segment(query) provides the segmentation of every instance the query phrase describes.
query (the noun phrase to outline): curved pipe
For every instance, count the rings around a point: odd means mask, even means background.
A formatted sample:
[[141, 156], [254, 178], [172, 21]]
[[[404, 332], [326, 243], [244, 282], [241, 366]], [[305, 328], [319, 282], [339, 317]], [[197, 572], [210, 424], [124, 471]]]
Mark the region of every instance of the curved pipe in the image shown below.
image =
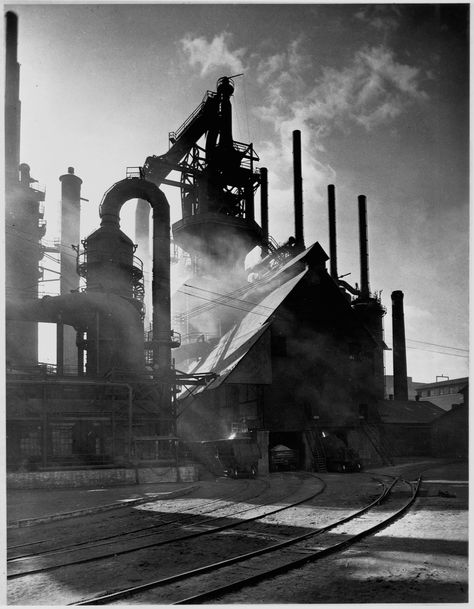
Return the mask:
[[153, 354], [154, 368], [160, 370], [160, 376], [169, 375], [171, 366], [171, 329], [170, 306], [170, 213], [168, 201], [162, 191], [153, 183], [140, 178], [127, 178], [114, 184], [105, 194], [99, 209], [101, 220], [101, 228], [120, 229], [120, 220], [119, 216], [122, 205], [130, 199], [138, 198], [149, 202], [153, 211], [153, 265], [152, 269], [153, 345]]

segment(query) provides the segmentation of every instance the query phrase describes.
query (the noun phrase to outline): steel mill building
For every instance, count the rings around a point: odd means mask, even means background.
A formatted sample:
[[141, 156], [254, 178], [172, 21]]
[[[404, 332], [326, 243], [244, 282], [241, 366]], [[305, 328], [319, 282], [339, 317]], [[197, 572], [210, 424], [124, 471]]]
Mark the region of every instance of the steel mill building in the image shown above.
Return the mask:
[[[233, 140], [231, 100], [237, 77], [223, 76], [179, 128], [170, 134], [167, 153], [148, 157], [141, 166], [126, 169], [124, 179], [108, 187], [100, 204], [100, 226], [83, 240], [79, 231], [82, 180], [71, 166], [61, 177], [61, 238], [54, 244], [45, 243], [44, 194], [20, 156], [19, 64], [17, 58], [18, 19], [13, 12], [6, 13], [6, 392], [7, 462], [9, 475], [59, 481], [58, 472], [70, 477], [93, 471], [124, 482], [131, 471], [145, 473], [150, 465], [169, 479], [193, 479], [223, 440], [241, 440], [256, 448], [255, 464], [261, 472], [287, 466], [317, 472], [339, 462], [335, 455], [349, 452], [362, 465], [390, 462], [395, 453], [387, 429], [387, 409], [408, 403], [424, 412], [420, 425], [426, 427], [444, 411], [408, 399], [402, 291], [394, 289], [392, 296], [394, 379], [394, 400], [384, 400], [384, 308], [379, 293], [370, 289], [366, 196], [358, 195], [360, 284], [352, 286], [337, 275], [336, 194], [334, 185], [327, 185], [330, 252], [317, 243], [304, 243], [301, 131], [293, 131], [294, 230], [285, 243], [276, 243], [269, 234], [268, 174], [252, 145]], [[60, 256], [60, 294], [39, 298], [38, 286], [44, 257]], [[54, 366], [38, 362], [38, 323], [55, 324], [57, 360]], [[135, 240], [120, 229], [120, 214], [124, 202], [137, 199]], [[181, 192], [181, 219], [170, 226], [170, 206], [160, 186], [173, 185]], [[176, 294], [171, 294], [170, 275], [174, 260], [185, 260], [189, 276]], [[246, 269], [246, 256], [259, 247], [260, 261]], [[138, 242], [146, 253], [141, 261], [134, 253]], [[279, 449], [291, 456], [278, 462]], [[151, 286], [144, 280], [150, 272]]]

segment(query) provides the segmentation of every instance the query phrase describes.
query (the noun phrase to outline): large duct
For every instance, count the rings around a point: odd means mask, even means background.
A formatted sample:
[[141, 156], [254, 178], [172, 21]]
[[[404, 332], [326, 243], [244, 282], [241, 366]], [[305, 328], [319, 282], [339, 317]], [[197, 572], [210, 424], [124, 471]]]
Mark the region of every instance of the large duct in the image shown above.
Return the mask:
[[[28, 301], [7, 297], [6, 302], [6, 320], [11, 321], [57, 323], [59, 319], [63, 325], [75, 327], [90, 328], [96, 324], [100, 316], [101, 324], [104, 319], [113, 331], [113, 340], [96, 340], [88, 346], [94, 349], [89, 358], [95, 362], [99, 371], [103, 371], [106, 360], [110, 360], [111, 350], [119, 352], [123, 367], [141, 373], [144, 367], [139, 364], [143, 360], [144, 342], [141, 320], [136, 308], [132, 303], [121, 297], [110, 293], [86, 293], [82, 292], [44, 298], [33, 301]], [[101, 328], [100, 334], [104, 337], [104, 333]], [[105, 354], [104, 349], [110, 352]]]
[[295, 247], [300, 250], [304, 249], [303, 215], [303, 198], [302, 175], [301, 150], [301, 132], [298, 130], [293, 130], [293, 158], [294, 180], [294, 204], [295, 226]]
[[328, 205], [329, 227], [329, 236], [330, 258], [330, 274], [333, 280], [337, 282], [338, 281], [337, 258], [336, 222], [335, 197], [335, 185], [328, 185]]
[[262, 236], [264, 246], [262, 249], [262, 257], [268, 254], [267, 247], [269, 236], [268, 211], [268, 172], [267, 168], [262, 167], [260, 170], [260, 175], [261, 179], [260, 184], [261, 206], [261, 226], [263, 235]]
[[21, 105], [19, 97], [20, 75], [20, 67], [18, 61], [17, 51], [18, 45], [18, 18], [15, 13], [8, 11], [5, 16], [6, 40], [6, 61], [5, 84], [5, 174], [7, 182], [18, 181], [18, 175], [20, 159], [20, 137]]
[[368, 244], [367, 229], [366, 197], [363, 195], [359, 195], [358, 198], [359, 224], [360, 246], [360, 280], [361, 284], [360, 289], [362, 299], [367, 299], [370, 297], [369, 278]]
[[403, 300], [404, 296], [402, 291], [395, 291], [391, 293], [392, 303], [392, 325], [393, 347], [393, 368], [394, 400], [408, 400], [408, 390], [407, 371], [404, 310]]
[[148, 201], [153, 211], [153, 254], [152, 277], [152, 302], [153, 311], [152, 315], [153, 333], [153, 364], [155, 371], [163, 378], [170, 374], [171, 364], [171, 330], [170, 307], [170, 214], [169, 205], [165, 196], [161, 190], [151, 182], [138, 178], [127, 178], [113, 185], [106, 193], [100, 207], [101, 231], [117, 232], [120, 228], [120, 221], [119, 216], [122, 205], [130, 199], [138, 198]]

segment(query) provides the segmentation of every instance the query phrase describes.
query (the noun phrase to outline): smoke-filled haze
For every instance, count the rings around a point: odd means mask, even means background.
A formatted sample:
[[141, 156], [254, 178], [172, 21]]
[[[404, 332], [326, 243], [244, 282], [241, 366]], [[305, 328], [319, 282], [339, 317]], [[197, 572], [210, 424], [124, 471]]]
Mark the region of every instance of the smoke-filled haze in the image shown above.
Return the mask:
[[[338, 270], [352, 284], [359, 282], [357, 194], [367, 195], [371, 291], [380, 291], [388, 313], [385, 319], [386, 343], [391, 346], [391, 292], [400, 289], [404, 292], [409, 375], [416, 381], [432, 382], [437, 375], [467, 376], [468, 320], [468, 288], [469, 180], [468, 145], [469, 84], [466, 5], [215, 4], [81, 4], [26, 4], [5, 6], [19, 15], [19, 52], [22, 110], [21, 161], [30, 164], [32, 175], [46, 186], [47, 239], [58, 238], [59, 177], [71, 165], [83, 180], [81, 234], [83, 238], [98, 227], [98, 206], [107, 188], [125, 176], [126, 166], [142, 166], [147, 156], [168, 150], [168, 132], [176, 130], [199, 104], [206, 90], [214, 90], [219, 76], [238, 74], [233, 102], [234, 139], [253, 143], [261, 165], [269, 170], [269, 226], [271, 235], [280, 243], [293, 234], [292, 130], [302, 132], [305, 240], [307, 246], [318, 240], [328, 253], [327, 184], [336, 185]], [[179, 219], [180, 205], [177, 189], [162, 187], [172, 206], [172, 221]], [[133, 238], [134, 204], [124, 205], [122, 228]], [[386, 353], [386, 372], [392, 373], [391, 351]], [[47, 282], [42, 291], [56, 293], [55, 282]], [[51, 260], [42, 260], [45, 267], [52, 268]]]

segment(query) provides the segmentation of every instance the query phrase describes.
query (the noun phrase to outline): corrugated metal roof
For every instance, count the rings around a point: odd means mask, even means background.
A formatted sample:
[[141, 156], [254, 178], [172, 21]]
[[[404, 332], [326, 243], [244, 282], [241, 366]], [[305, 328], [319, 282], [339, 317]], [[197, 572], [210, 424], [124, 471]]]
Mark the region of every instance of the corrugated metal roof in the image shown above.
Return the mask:
[[[308, 270], [304, 270], [281, 285], [277, 287], [250, 311], [244, 314], [241, 320], [236, 324], [222, 337], [214, 348], [204, 360], [191, 363], [185, 371], [189, 373], [197, 373], [214, 372], [220, 376], [206, 386], [213, 389], [220, 385], [223, 381], [237, 365], [267, 328], [277, 308], [305, 275]], [[193, 396], [201, 391], [206, 387], [200, 387], [193, 390]]]
[[428, 401], [413, 401], [391, 400], [380, 400], [377, 404], [378, 411], [383, 423], [428, 423], [445, 413], [443, 409]]

